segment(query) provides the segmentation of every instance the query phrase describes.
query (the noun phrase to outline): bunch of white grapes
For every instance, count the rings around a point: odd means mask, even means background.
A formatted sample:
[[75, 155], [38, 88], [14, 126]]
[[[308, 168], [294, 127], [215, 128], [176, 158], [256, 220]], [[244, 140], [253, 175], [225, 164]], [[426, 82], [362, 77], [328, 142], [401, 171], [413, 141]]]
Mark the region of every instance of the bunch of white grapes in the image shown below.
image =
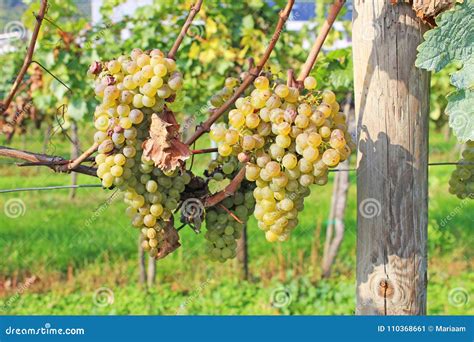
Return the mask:
[[163, 221], [170, 220], [172, 213], [178, 206], [181, 194], [191, 179], [190, 175], [176, 170], [165, 172], [154, 166], [154, 162], [143, 154], [142, 143], [148, 138], [152, 113], [161, 114], [166, 107], [166, 102], [172, 102], [178, 90], [182, 87], [183, 79], [181, 74], [176, 71], [176, 64], [174, 60], [165, 57], [161, 50], [153, 50], [147, 54], [139, 49], [134, 49], [129, 56], [123, 55], [116, 59], [105, 63], [95, 63], [89, 71], [95, 78], [95, 93], [102, 101], [95, 109], [94, 118], [96, 131], [94, 141], [99, 144], [98, 153], [95, 160], [98, 167], [97, 174], [105, 188], [115, 186], [124, 191], [125, 201], [128, 205], [126, 212], [130, 216], [133, 226], [141, 229], [144, 237], [143, 246], [153, 256], [157, 255], [160, 242], [163, 236]]
[[228, 77], [225, 81], [224, 87], [213, 95], [210, 100], [211, 105], [216, 108], [220, 107], [221, 106], [232, 96], [236, 89], [236, 87], [240, 85], [240, 80], [236, 78], [232, 77]]
[[322, 92], [313, 91], [316, 87], [316, 80], [311, 76], [304, 80], [304, 95], [298, 88], [280, 84], [270, 85], [270, 80], [264, 76], [259, 76], [254, 83], [254, 88], [249, 96], [240, 98], [236, 101], [235, 106], [229, 113], [229, 124], [217, 123], [211, 128], [210, 137], [218, 144], [218, 151], [221, 156], [238, 156], [240, 160], [246, 162], [246, 179], [256, 183], [256, 189], [252, 192], [256, 201], [255, 214], [259, 228], [265, 231], [266, 239], [271, 242], [288, 240], [290, 232], [298, 225], [297, 215], [303, 208], [304, 197], [310, 194], [309, 188], [312, 184], [325, 185], [328, 180], [328, 169], [334, 167], [348, 158], [355, 146], [348, 131], [345, 115], [339, 111], [340, 107], [333, 92], [326, 90]]
[[[252, 191], [254, 187], [253, 183], [244, 181], [233, 195], [223, 200], [219, 205], [207, 209], [206, 214], [206, 223], [207, 231], [205, 235], [207, 242], [207, 253], [211, 260], [222, 262], [235, 257], [237, 253], [237, 240], [241, 237], [244, 226], [255, 207], [255, 201], [253, 197]], [[222, 181], [224, 178], [232, 179], [238, 171], [239, 164], [236, 158], [220, 158], [211, 162], [209, 166], [208, 180]], [[237, 217], [241, 222], [236, 219]]]
[[449, 182], [449, 192], [455, 195], [461, 199], [469, 198], [474, 199], [474, 141], [468, 141], [465, 149], [462, 153], [462, 158], [456, 168], [452, 173]]

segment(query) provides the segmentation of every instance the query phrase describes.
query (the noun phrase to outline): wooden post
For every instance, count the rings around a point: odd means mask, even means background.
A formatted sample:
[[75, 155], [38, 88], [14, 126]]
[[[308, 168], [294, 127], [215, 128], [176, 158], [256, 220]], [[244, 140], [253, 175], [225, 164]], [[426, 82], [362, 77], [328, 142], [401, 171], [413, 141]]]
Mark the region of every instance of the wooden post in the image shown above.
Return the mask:
[[356, 0], [354, 4], [353, 21], [353, 39], [355, 106], [358, 136], [358, 169], [357, 184], [358, 196], [357, 287], [357, 314], [370, 315], [421, 315], [426, 313], [427, 264], [426, 257], [427, 225], [427, 186], [429, 90], [429, 73], [415, 68], [416, 49], [422, 40], [425, 28], [408, 4], [402, 3], [393, 5], [387, 0]]
[[[71, 126], [72, 143], [71, 150], [71, 160], [78, 158], [81, 153], [80, 148], [80, 143], [77, 123], [74, 121], [72, 121]], [[75, 186], [77, 183], [78, 174], [76, 172], [72, 172], [71, 175], [71, 185]], [[76, 192], [76, 188], [71, 188], [69, 195], [69, 199], [71, 200], [75, 198]]]
[[145, 252], [142, 245], [144, 238], [143, 240], [143, 235], [140, 233], [138, 237], [138, 256], [139, 276], [139, 284], [145, 286], [147, 286], [147, 276], [145, 264]]
[[241, 268], [241, 275], [243, 280], [247, 280], [249, 279], [248, 256], [248, 252], [247, 229], [247, 225], [245, 224], [243, 228], [242, 234], [241, 238], [237, 241], [237, 258], [239, 265]]

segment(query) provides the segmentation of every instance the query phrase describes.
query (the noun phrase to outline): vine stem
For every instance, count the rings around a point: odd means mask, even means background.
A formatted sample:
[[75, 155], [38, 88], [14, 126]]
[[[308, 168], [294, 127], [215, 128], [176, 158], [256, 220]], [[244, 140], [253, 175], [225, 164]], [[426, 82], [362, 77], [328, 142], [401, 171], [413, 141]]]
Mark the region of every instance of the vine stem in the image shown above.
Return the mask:
[[47, 0], [42, 0], [39, 12], [36, 16], [36, 23], [32, 35], [23, 64], [9, 93], [6, 98], [0, 106], [2, 114], [6, 112], [8, 108], [19, 88], [27, 71], [27, 70], [31, 63], [41, 25], [48, 7]]
[[68, 163], [67, 168], [68, 170], [72, 170], [79, 166], [81, 163], [87, 159], [98, 149], [99, 145], [97, 142], [93, 142], [95, 143], [91, 146], [83, 153], [78, 157], [76, 159], [72, 160]]
[[294, 70], [292, 69], [288, 69], [287, 72], [287, 85], [288, 87], [292, 87], [294, 84]]
[[223, 205], [220, 203], [219, 202], [218, 206], [228, 213], [234, 220], [241, 224], [244, 224], [244, 222], [237, 217], [233, 212], [228, 209]]
[[205, 148], [207, 149], [202, 149], [192, 150], [191, 153], [194, 154], [200, 154], [213, 153], [218, 151], [218, 149], [216, 148]]
[[313, 45], [305, 63], [304, 64], [300, 73], [297, 80], [297, 85], [301, 87], [304, 80], [308, 76], [312, 69], [317, 59], [319, 53], [326, 39], [328, 34], [334, 23], [337, 16], [345, 3], [345, 0], [335, 0], [331, 6], [327, 17], [321, 28], [321, 30]]
[[[25, 166], [48, 166], [56, 172], [67, 172], [72, 171], [90, 176], [97, 177], [96, 168], [80, 165], [80, 163], [71, 167], [69, 166], [74, 163], [74, 161], [70, 161], [59, 156], [54, 156], [29, 152], [27, 151], [10, 148], [4, 146], [0, 146], [0, 156], [24, 160], [28, 162]], [[87, 151], [83, 154], [84, 160], [89, 156], [84, 156]]]
[[224, 114], [235, 102], [253, 81], [257, 78], [263, 67], [269, 58], [279, 38], [285, 24], [288, 18], [295, 1], [296, 0], [288, 0], [286, 7], [279, 13], [279, 19], [271, 40], [265, 51], [263, 56], [257, 65], [249, 71], [249, 73], [242, 83], [232, 96], [232, 97], [225, 102], [222, 106], [212, 111], [210, 117], [204, 122], [199, 125], [193, 135], [185, 142], [188, 146], [193, 144], [196, 140], [209, 130], [212, 124]]
[[176, 58], [176, 54], [181, 44], [184, 39], [191, 24], [194, 19], [194, 18], [200, 10], [203, 2], [203, 0], [197, 0], [195, 4], [192, 5], [190, 11], [186, 20], [182, 28], [171, 49], [168, 54], [168, 58], [174, 59]]

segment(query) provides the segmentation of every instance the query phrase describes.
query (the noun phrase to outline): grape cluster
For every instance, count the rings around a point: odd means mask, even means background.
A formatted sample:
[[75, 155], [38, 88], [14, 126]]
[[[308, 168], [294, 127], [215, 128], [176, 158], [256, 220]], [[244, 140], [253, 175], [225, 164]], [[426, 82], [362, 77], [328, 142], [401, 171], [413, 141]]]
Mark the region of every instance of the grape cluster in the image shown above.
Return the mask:
[[153, 50], [147, 54], [139, 49], [134, 49], [129, 56], [122, 56], [106, 63], [95, 63], [89, 71], [95, 78], [95, 93], [102, 101], [96, 108], [94, 115], [95, 127], [97, 131], [94, 136], [95, 143], [99, 144], [98, 153], [95, 159], [97, 166], [97, 174], [105, 188], [115, 186], [124, 191], [125, 202], [129, 205], [126, 211], [130, 217], [133, 226], [141, 229], [144, 237], [143, 246], [153, 257], [157, 254], [160, 241], [163, 237], [163, 221], [169, 221], [173, 212], [178, 206], [180, 196], [191, 179], [190, 175], [177, 169], [165, 172], [154, 166], [154, 162], [143, 154], [142, 144], [148, 136], [152, 113], [161, 113], [166, 107], [166, 102], [172, 102], [183, 81], [181, 74], [175, 70], [176, 65], [174, 60], [166, 58], [160, 50]]
[[461, 199], [469, 198], [474, 199], [474, 141], [468, 141], [466, 145], [466, 149], [462, 153], [462, 158], [456, 168], [452, 173], [449, 182], [449, 192], [455, 195]]
[[[223, 262], [236, 256], [237, 240], [241, 237], [244, 226], [255, 207], [255, 201], [252, 194], [254, 186], [251, 182], [244, 181], [240, 185], [239, 189], [231, 196], [226, 198], [217, 206], [209, 208], [206, 213], [206, 223], [207, 231], [205, 235], [207, 242], [207, 252], [211, 260]], [[236, 158], [223, 158], [221, 157], [216, 160], [212, 161], [209, 166], [209, 176], [208, 180], [221, 181], [226, 178], [232, 179], [238, 171], [237, 168], [239, 164]], [[238, 222], [229, 212], [233, 213], [241, 222]]]
[[232, 77], [228, 77], [225, 81], [224, 87], [213, 95], [210, 100], [211, 105], [216, 108], [220, 107], [221, 106], [232, 96], [235, 91], [236, 87], [240, 85], [240, 80], [236, 78]]
[[325, 185], [328, 180], [328, 169], [347, 159], [355, 147], [347, 128], [345, 115], [340, 112], [335, 94], [331, 91], [315, 92], [316, 80], [311, 76], [304, 80], [304, 95], [295, 87], [289, 87], [284, 84], [274, 84], [271, 88], [269, 78], [260, 75], [255, 81], [250, 96], [238, 98], [234, 107], [229, 113], [229, 125], [218, 123], [211, 128], [210, 136], [218, 145], [218, 151], [221, 156], [238, 156], [241, 161], [250, 159], [246, 166], [246, 179], [256, 183], [256, 189], [252, 192], [256, 200], [255, 215], [258, 221], [258, 225], [265, 233], [268, 241], [284, 241], [289, 238], [289, 234], [298, 224], [297, 214], [303, 209], [304, 198], [310, 194], [309, 188], [312, 184]]

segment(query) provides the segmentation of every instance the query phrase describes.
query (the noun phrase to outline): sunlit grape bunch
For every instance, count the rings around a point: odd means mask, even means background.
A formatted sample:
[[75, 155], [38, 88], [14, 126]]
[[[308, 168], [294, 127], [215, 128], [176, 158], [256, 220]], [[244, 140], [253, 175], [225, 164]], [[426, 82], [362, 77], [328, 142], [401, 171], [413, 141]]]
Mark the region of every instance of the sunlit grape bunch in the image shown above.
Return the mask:
[[474, 141], [468, 141], [465, 149], [462, 153], [462, 158], [459, 162], [456, 168], [452, 173], [449, 182], [449, 192], [457, 196], [458, 198], [463, 199], [467, 198], [474, 199]]
[[106, 63], [95, 62], [89, 71], [95, 78], [95, 93], [101, 100], [94, 113], [94, 120], [97, 131], [94, 136], [95, 143], [99, 144], [98, 153], [95, 159], [97, 166], [97, 174], [105, 188], [115, 186], [124, 191], [125, 201], [128, 205], [127, 212], [131, 219], [133, 226], [141, 229], [144, 237], [143, 246], [153, 256], [157, 255], [164, 222], [170, 220], [172, 213], [178, 206], [180, 195], [190, 181], [190, 175], [177, 169], [165, 172], [154, 166], [154, 162], [143, 154], [143, 141], [148, 138], [152, 113], [160, 114], [166, 107], [166, 102], [172, 102], [178, 90], [182, 87], [183, 77], [176, 69], [175, 61], [166, 57], [159, 49], [147, 53], [135, 48], [128, 57], [124, 55]]
[[256, 189], [252, 192], [256, 201], [255, 214], [259, 228], [264, 231], [268, 241], [286, 241], [290, 233], [298, 224], [297, 213], [303, 209], [304, 198], [310, 194], [309, 188], [312, 184], [325, 185], [328, 180], [328, 169], [336, 166], [341, 162], [347, 159], [355, 147], [347, 128], [345, 115], [339, 111], [340, 107], [333, 92], [328, 90], [320, 92], [314, 90], [318, 84], [312, 76], [304, 80], [304, 90], [277, 83], [271, 86], [269, 78], [260, 75], [255, 81], [250, 96], [238, 98], [234, 107], [229, 113], [229, 124], [217, 123], [211, 129], [210, 136], [218, 145], [218, 151], [221, 156], [237, 156], [246, 163], [246, 179], [256, 183]]
[[[228, 197], [216, 206], [206, 210], [206, 223], [207, 231], [205, 235], [207, 242], [207, 253], [211, 260], [223, 262], [236, 256], [237, 252], [237, 240], [241, 237], [244, 226], [255, 208], [255, 200], [252, 193], [254, 186], [253, 182], [243, 181], [238, 189], [232, 196]], [[220, 157], [216, 160], [214, 160], [209, 164], [208, 177], [208, 181], [214, 181], [219, 182], [225, 179], [233, 179], [238, 170], [239, 163], [236, 158]]]

